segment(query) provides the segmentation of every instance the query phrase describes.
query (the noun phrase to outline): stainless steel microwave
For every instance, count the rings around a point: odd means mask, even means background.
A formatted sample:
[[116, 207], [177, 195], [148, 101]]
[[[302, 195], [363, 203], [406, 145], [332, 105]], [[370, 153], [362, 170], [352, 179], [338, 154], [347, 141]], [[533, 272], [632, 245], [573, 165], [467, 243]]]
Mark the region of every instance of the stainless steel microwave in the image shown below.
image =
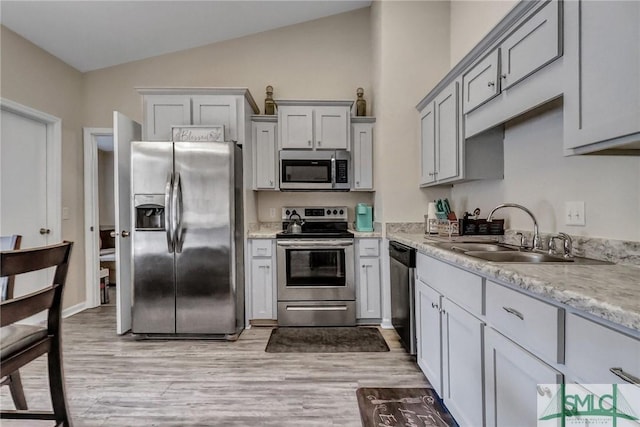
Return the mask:
[[350, 153], [343, 150], [325, 151], [280, 150], [280, 190], [299, 190], [348, 191], [350, 187]]

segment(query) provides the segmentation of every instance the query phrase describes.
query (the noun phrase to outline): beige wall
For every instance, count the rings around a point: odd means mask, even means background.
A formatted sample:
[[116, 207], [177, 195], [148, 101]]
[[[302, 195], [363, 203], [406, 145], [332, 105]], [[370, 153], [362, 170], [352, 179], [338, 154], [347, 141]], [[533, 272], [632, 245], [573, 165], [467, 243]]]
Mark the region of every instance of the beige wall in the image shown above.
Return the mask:
[[95, 127], [110, 126], [112, 110], [116, 109], [136, 120], [141, 121], [142, 109], [141, 99], [134, 87], [179, 87], [184, 86], [207, 87], [248, 87], [262, 111], [264, 107], [265, 87], [270, 84], [274, 87], [274, 99], [355, 99], [357, 87], [364, 87], [366, 99], [371, 92], [370, 75], [369, 8], [354, 11], [240, 38], [86, 73], [85, 125]]
[[84, 301], [85, 297], [84, 277], [83, 190], [82, 172], [83, 168], [82, 130], [82, 74], [1, 25], [0, 41], [1, 45], [1, 70], [0, 91], [2, 97], [55, 116], [62, 120], [62, 207], [69, 207], [70, 219], [62, 221], [62, 238], [74, 242], [74, 245], [64, 298], [64, 308], [69, 307]]
[[498, 1], [476, 0], [451, 0], [450, 24], [451, 32], [450, 55], [450, 65], [452, 69], [517, 3], [517, 0], [502, 0]]
[[[112, 110], [116, 109], [138, 121], [142, 119], [141, 99], [134, 87], [182, 87], [186, 86], [227, 87], [248, 87], [261, 110], [264, 111], [265, 87], [270, 84], [274, 87], [274, 99], [355, 99], [356, 88], [364, 87], [366, 100], [370, 102], [371, 91], [371, 62], [369, 8], [351, 12], [184, 51], [86, 73], [85, 124], [94, 127], [110, 127]], [[257, 213], [259, 221], [279, 221], [279, 208], [284, 205], [299, 203], [303, 199], [305, 204], [330, 204], [354, 206], [359, 202], [371, 202], [372, 196], [366, 193], [316, 193], [311, 197], [293, 193], [259, 192], [257, 200]], [[271, 218], [271, 208], [276, 208], [276, 218]]]
[[449, 194], [447, 189], [435, 189], [421, 190], [418, 186], [420, 172], [419, 129], [419, 120], [416, 105], [449, 70], [449, 2], [441, 1], [415, 2], [411, 1], [375, 1], [372, 6], [372, 34], [374, 65], [374, 89], [375, 95], [373, 108], [377, 121], [374, 134], [374, 168], [376, 220], [384, 222], [419, 221], [423, 218], [428, 201]]

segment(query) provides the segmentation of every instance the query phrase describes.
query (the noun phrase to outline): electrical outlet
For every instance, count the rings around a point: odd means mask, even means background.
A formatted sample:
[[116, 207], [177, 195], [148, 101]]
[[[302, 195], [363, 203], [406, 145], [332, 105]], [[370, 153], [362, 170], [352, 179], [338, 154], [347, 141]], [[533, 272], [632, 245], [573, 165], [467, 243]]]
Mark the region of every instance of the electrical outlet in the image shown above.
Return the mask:
[[566, 201], [565, 204], [565, 225], [584, 226], [586, 225], [585, 210], [585, 201]]
[[270, 208], [269, 210], [269, 214], [271, 219], [275, 219], [276, 217], [276, 209], [274, 208]]

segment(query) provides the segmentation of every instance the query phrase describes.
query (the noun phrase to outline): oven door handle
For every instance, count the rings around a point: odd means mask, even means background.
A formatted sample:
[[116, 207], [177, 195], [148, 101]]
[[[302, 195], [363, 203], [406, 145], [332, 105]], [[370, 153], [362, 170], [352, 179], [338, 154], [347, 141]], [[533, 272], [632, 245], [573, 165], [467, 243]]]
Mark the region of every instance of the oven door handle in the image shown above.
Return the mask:
[[347, 247], [353, 245], [353, 241], [342, 241], [320, 240], [291, 241], [282, 240], [275, 243], [279, 246], [293, 248], [299, 248], [303, 249], [314, 248], [320, 249], [324, 247]]

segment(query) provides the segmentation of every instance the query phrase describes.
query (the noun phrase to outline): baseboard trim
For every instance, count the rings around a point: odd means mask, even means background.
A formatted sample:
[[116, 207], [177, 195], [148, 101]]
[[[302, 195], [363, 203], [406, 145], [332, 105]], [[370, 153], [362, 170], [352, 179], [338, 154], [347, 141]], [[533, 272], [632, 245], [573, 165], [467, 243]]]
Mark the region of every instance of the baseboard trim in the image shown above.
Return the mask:
[[386, 329], [394, 329], [394, 328], [391, 322], [391, 319], [385, 318], [384, 317], [381, 324], [381, 328]]
[[86, 306], [85, 302], [82, 302], [62, 310], [62, 318], [66, 318], [79, 313], [85, 310]]

